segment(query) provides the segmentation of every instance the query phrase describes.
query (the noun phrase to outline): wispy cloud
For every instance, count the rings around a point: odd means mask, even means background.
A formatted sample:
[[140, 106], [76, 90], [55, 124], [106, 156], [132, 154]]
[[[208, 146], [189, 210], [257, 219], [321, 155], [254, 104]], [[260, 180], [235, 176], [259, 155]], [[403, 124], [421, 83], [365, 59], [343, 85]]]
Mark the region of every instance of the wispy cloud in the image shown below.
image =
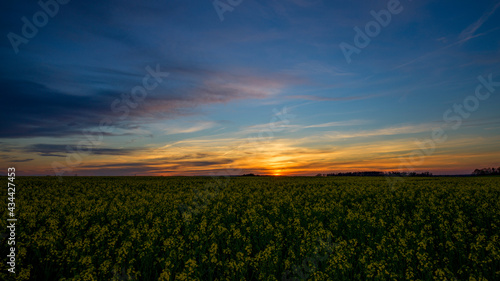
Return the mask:
[[[52, 144], [32, 144], [34, 145], [29, 145], [23, 148], [21, 151], [29, 153], [35, 153], [41, 156], [64, 157], [72, 151], [78, 151], [78, 147], [72, 145]], [[138, 148], [119, 148], [97, 147], [81, 147], [82, 151], [87, 152], [88, 150], [88, 154], [97, 155], [119, 156], [124, 155], [128, 155], [143, 149]]]
[[459, 40], [463, 42], [468, 40], [474, 37], [475, 32], [490, 18], [490, 16], [494, 14], [496, 10], [500, 7], [500, 2], [497, 2], [493, 8], [483, 13], [483, 14], [477, 21], [470, 25], [460, 33], [459, 38]]
[[[288, 86], [301, 82], [293, 77], [279, 74], [273, 75], [257, 74], [249, 70], [241, 69], [234, 72], [191, 68], [178, 66], [172, 75], [177, 81], [165, 82], [156, 90], [148, 95], [144, 102], [135, 108], [129, 108], [129, 117], [122, 121], [116, 119], [120, 116], [112, 111], [111, 106], [115, 101], [120, 101], [117, 107], [124, 107], [127, 101], [122, 98], [124, 93], [129, 93], [132, 87], [128, 89], [120, 86], [113, 87], [106, 90], [98, 89], [86, 83], [78, 84], [90, 94], [82, 96], [69, 92], [57, 91], [38, 83], [32, 82], [0, 79], [0, 83], [6, 92], [11, 94], [4, 96], [4, 102], [0, 106], [0, 118], [13, 120], [0, 128], [0, 135], [4, 138], [39, 137], [63, 137], [81, 135], [82, 129], [92, 129], [98, 126], [103, 118], [111, 118], [116, 121], [113, 125], [120, 127], [119, 134], [136, 134], [138, 131], [131, 131], [128, 126], [139, 123], [143, 125], [176, 118], [180, 116], [197, 115], [202, 114], [197, 108], [201, 105], [216, 104], [248, 99], [265, 99], [278, 94]], [[128, 78], [129, 74], [122, 74], [117, 71], [116, 75], [122, 75]], [[16, 104], [16, 107], [8, 106], [8, 104]], [[118, 134], [118, 130], [113, 133]]]
[[413, 134], [425, 132], [430, 132], [432, 128], [436, 127], [436, 124], [421, 124], [417, 125], [408, 125], [371, 130], [367, 130], [348, 132], [335, 132], [327, 134], [331, 139], [341, 139], [350, 138], [365, 137], [388, 136], [406, 134]]
[[392, 70], [396, 70], [412, 64], [423, 59], [437, 54], [454, 46], [459, 45], [471, 39], [483, 36], [488, 34], [499, 29], [500, 28], [495, 28], [478, 34], [473, 34], [468, 37], [463, 39], [459, 39], [458, 41], [452, 43], [433, 51], [424, 54], [420, 56], [405, 63], [396, 66], [392, 68]]
[[350, 126], [363, 125], [369, 123], [367, 120], [350, 120], [346, 121], [340, 121], [324, 123], [320, 124], [310, 125], [305, 126], [302, 128], [318, 128], [333, 127], [346, 126]]
[[165, 133], [165, 134], [169, 135], [171, 134], [192, 133], [197, 132], [209, 129], [214, 127], [218, 123], [211, 121], [203, 121], [205, 122], [200, 122], [194, 126], [182, 128], [183, 127], [174, 127], [166, 126], [169, 128], [164, 129]]
[[23, 159], [9, 160], [11, 162], [17, 163], [28, 162], [33, 160], [35, 159], [30, 158], [28, 159]]
[[382, 96], [380, 95], [373, 95], [357, 96], [337, 97], [328, 97], [312, 95], [290, 95], [286, 97], [292, 99], [299, 99], [317, 101], [350, 101], [367, 99]]

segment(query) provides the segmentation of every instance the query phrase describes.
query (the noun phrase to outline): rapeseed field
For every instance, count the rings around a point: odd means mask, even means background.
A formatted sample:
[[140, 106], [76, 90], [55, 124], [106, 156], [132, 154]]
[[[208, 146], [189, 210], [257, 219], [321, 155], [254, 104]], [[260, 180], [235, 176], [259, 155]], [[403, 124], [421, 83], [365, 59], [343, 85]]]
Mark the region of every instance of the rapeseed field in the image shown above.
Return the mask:
[[[407, 178], [390, 187], [384, 177], [232, 177], [217, 181], [210, 177], [65, 177], [61, 183], [56, 177], [18, 177], [16, 199], [18, 213], [17, 262], [16, 280], [355, 280], [500, 280], [500, 177], [455, 178], [451, 177]], [[1, 263], [0, 279], [9, 280], [6, 263]], [[7, 256], [7, 249], [2, 247], [2, 256]], [[2, 210], [3, 218], [7, 217], [7, 210]], [[3, 219], [2, 229], [7, 229]]]

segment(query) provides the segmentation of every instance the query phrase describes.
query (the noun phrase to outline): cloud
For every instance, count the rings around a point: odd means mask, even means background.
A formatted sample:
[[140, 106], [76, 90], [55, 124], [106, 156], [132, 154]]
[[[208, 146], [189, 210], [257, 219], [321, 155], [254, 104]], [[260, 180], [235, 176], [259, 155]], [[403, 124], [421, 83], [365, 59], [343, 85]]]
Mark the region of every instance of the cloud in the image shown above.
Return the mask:
[[364, 137], [389, 136], [394, 135], [409, 134], [413, 134], [425, 132], [429, 132], [437, 125], [433, 124], [420, 124], [418, 125], [410, 125], [393, 127], [371, 130], [367, 130], [351, 132], [335, 132], [327, 134], [331, 139], [339, 139]]
[[[0, 128], [0, 135], [4, 138], [38, 136], [51, 136], [55, 137], [80, 133], [78, 128], [94, 125], [99, 121], [94, 114], [105, 110], [98, 101], [98, 97], [86, 97], [66, 95], [51, 91], [42, 85], [25, 81], [5, 81], [0, 81], [4, 91], [9, 93], [3, 97], [4, 101], [0, 107], [0, 119], [10, 121]], [[92, 108], [92, 110], [87, 110], [87, 108]]]
[[316, 128], [338, 127], [353, 126], [363, 125], [369, 122], [365, 120], [357, 120], [337, 121], [325, 123], [316, 124], [308, 125], [303, 125], [287, 124], [289, 120], [285, 119], [284, 121], [272, 122], [245, 127], [240, 133], [247, 134], [257, 133], [265, 131], [270, 131], [275, 130], [280, 132], [285, 130], [289, 131], [294, 132], [305, 129]]
[[291, 95], [287, 96], [287, 98], [294, 99], [299, 99], [315, 101], [347, 101], [362, 100], [377, 97], [379, 97], [386, 94], [374, 94], [370, 95], [358, 96], [336, 97], [328, 97], [312, 95]]
[[322, 128], [329, 127], [348, 126], [353, 126], [366, 124], [369, 123], [365, 120], [349, 120], [347, 121], [341, 121], [331, 122], [319, 124], [305, 126], [302, 128]]
[[11, 162], [21, 163], [22, 162], [28, 162], [33, 160], [35, 159], [19, 159], [15, 160], [8, 160]]
[[287, 98], [294, 99], [299, 99], [317, 101], [348, 101], [364, 99], [361, 97], [326, 97], [311, 95], [289, 95], [291, 96], [287, 96]]
[[163, 131], [165, 131], [167, 135], [174, 134], [188, 133], [192, 133], [209, 129], [214, 127], [217, 123], [212, 121], [204, 121], [206, 122], [201, 122], [194, 126], [181, 128], [182, 127], [172, 127], [167, 125], [168, 128]]
[[[49, 144], [34, 144], [24, 147], [23, 150], [25, 152], [32, 153], [36, 153], [41, 156], [62, 157], [66, 157], [66, 153], [71, 153], [75, 151], [78, 151], [77, 147], [71, 145]], [[117, 148], [83, 147], [81, 152], [88, 153], [94, 155], [102, 155], [117, 156], [128, 155], [143, 150], [136, 148]]]
[[[161, 120], [171, 119], [181, 116], [196, 115], [201, 113], [196, 109], [201, 105], [220, 103], [226, 103], [237, 100], [248, 99], [263, 99], [277, 94], [290, 83], [298, 82], [290, 77], [254, 74], [243, 71], [239, 73], [183, 67], [181, 73], [173, 72], [172, 76], [178, 76], [164, 82], [155, 90], [149, 93], [144, 101], [135, 108], [128, 106], [122, 94], [131, 92], [132, 87], [114, 86], [107, 89], [98, 89], [91, 83], [78, 84], [80, 88], [86, 89], [87, 95], [76, 95], [70, 92], [61, 92], [39, 83], [29, 81], [4, 79], [0, 80], [0, 84], [6, 93], [0, 108], [0, 119], [5, 120], [12, 120], [0, 128], [0, 134], [2, 138], [44, 137], [60, 137], [82, 135], [82, 130], [96, 129], [104, 118], [110, 118], [115, 126], [122, 130], [106, 135], [120, 135], [135, 134], [129, 127], [137, 123], [143, 126], [149, 123], [156, 123]], [[123, 112], [112, 111], [111, 105], [115, 102], [119, 102], [115, 108], [126, 106], [129, 113], [124, 120], [119, 120]], [[116, 71], [113, 75], [122, 76], [123, 80], [129, 79], [130, 73]]]
[[121, 171], [121, 175], [127, 175], [138, 173], [154, 174], [157, 173], [162, 174], [172, 172], [187, 174], [196, 174], [200, 175], [198, 171], [205, 171], [205, 169], [210, 169], [214, 166], [223, 166], [232, 163], [232, 160], [227, 159], [215, 160], [191, 160], [179, 161], [170, 159], [160, 158], [158, 159], [149, 159], [141, 161], [122, 163], [94, 164], [89, 164], [79, 167], [79, 171], [100, 170], [104, 169], [107, 171]]
[[498, 2], [493, 8], [483, 13], [483, 14], [477, 21], [470, 25], [460, 33], [459, 38], [460, 41], [466, 41], [472, 38], [476, 31], [488, 20], [490, 16], [494, 14], [496, 10], [500, 7], [500, 2]]

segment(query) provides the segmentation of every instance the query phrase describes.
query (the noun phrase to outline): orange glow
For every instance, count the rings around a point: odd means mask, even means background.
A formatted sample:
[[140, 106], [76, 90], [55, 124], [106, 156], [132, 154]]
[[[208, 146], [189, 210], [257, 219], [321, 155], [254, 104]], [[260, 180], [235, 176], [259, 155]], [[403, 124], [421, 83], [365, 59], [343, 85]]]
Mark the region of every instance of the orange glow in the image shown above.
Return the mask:
[[[319, 136], [314, 136], [315, 143], [314, 147], [308, 147], [309, 138], [299, 139], [276, 139], [254, 147], [241, 139], [227, 138], [196, 139], [179, 142], [175, 144], [149, 148], [147, 152], [139, 151], [137, 153], [110, 158], [102, 155], [95, 155], [84, 157], [84, 164], [72, 167], [72, 174], [85, 175], [98, 175], [102, 168], [110, 166], [114, 169], [108, 169], [108, 173], [112, 174], [162, 175], [166, 176], [185, 175], [235, 175], [249, 173], [274, 176], [294, 176], [324, 174], [334, 172], [365, 171], [393, 171], [414, 169], [415, 173], [429, 171], [435, 174], [471, 173], [476, 167], [498, 167], [500, 141], [499, 137], [483, 138], [474, 137], [448, 140], [432, 153], [423, 157], [411, 157], [420, 151], [413, 139], [401, 139], [358, 142], [354, 144], [344, 143], [331, 143]], [[24, 171], [28, 174], [54, 175], [54, 170], [45, 168], [52, 163], [48, 163], [36, 155], [33, 161], [24, 164]], [[493, 147], [496, 152], [485, 151], [484, 147]], [[22, 157], [33, 157], [27, 154]], [[315, 144], [319, 141], [322, 145]]]

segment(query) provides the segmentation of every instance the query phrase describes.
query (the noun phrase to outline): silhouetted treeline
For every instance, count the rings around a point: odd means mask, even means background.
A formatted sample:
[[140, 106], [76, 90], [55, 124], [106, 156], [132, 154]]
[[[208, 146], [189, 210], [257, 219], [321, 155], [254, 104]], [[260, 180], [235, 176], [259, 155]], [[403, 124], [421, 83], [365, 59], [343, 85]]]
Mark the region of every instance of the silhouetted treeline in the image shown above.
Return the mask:
[[474, 175], [478, 176], [481, 175], [500, 175], [500, 167], [496, 169], [495, 168], [491, 168], [475, 169], [473, 173], [471, 174]]
[[404, 176], [411, 177], [430, 177], [434, 175], [430, 172], [423, 172], [419, 173], [413, 172], [407, 173], [409, 172], [389, 172], [384, 174], [387, 176], [399, 176], [406, 177]]
[[344, 172], [324, 174], [317, 174], [317, 176], [324, 176], [328, 177], [335, 176], [381, 176], [414, 177], [428, 177], [433, 176], [432, 173], [428, 172], [424, 172], [420, 173], [413, 172], [407, 173], [409, 172], [389, 172], [369, 171], [365, 171], [367, 172], [361, 171], [363, 172]]
[[258, 175], [251, 173], [247, 174], [240, 175], [243, 177], [269, 177], [274, 175]]
[[326, 175], [328, 176], [384, 176], [384, 173], [382, 172], [373, 171], [370, 171], [366, 172], [350, 172], [340, 173], [342, 172], [336, 173], [332, 173]]

